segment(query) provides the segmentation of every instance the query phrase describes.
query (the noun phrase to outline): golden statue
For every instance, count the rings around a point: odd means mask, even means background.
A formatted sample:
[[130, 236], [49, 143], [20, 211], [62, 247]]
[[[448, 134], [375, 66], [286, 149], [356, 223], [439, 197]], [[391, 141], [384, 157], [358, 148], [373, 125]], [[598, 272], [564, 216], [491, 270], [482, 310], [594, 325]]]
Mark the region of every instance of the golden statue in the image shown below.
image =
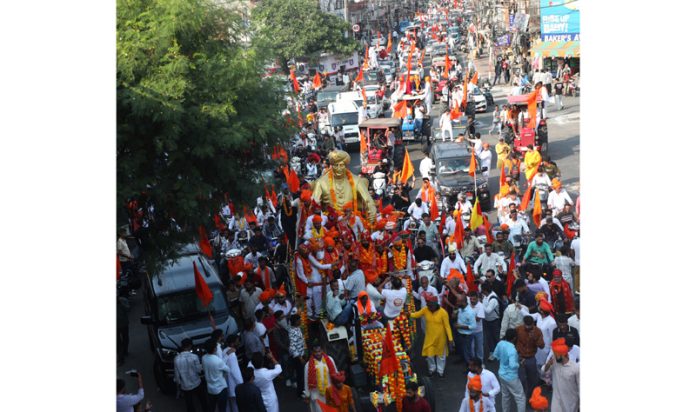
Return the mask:
[[362, 210], [362, 216], [373, 223], [375, 219], [376, 209], [374, 202], [368, 191], [368, 184], [367, 180], [359, 176], [353, 175], [348, 169], [350, 161], [350, 156], [347, 152], [340, 150], [334, 150], [327, 156], [331, 166], [327, 172], [314, 182], [312, 198], [324, 208], [330, 206], [341, 214], [345, 205], [353, 205], [354, 211]]

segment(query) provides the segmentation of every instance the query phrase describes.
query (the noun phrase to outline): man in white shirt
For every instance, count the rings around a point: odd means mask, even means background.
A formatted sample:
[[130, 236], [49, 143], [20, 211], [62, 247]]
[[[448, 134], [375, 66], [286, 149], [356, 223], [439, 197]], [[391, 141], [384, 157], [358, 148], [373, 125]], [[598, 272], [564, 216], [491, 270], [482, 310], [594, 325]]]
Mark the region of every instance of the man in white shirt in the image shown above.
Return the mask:
[[421, 175], [422, 178], [426, 178], [430, 179], [430, 171], [433, 166], [434, 165], [432, 160], [429, 155], [429, 152], [426, 151], [424, 154], [424, 158], [421, 161], [419, 167], [419, 171]]
[[492, 252], [492, 245], [487, 243], [484, 247], [484, 253], [480, 255], [474, 264], [474, 273], [478, 274], [481, 278], [488, 270], [492, 270], [496, 273], [501, 274], [506, 272], [506, 264], [502, 256]]
[[549, 195], [547, 203], [548, 208], [552, 210], [554, 218], [558, 214], [563, 211], [564, 205], [567, 203], [573, 206], [573, 202], [572, 200], [567, 192], [557, 180], [558, 183], [554, 184], [553, 190]]
[[448, 245], [448, 257], [444, 258], [441, 265], [440, 271], [440, 275], [443, 279], [447, 278], [450, 272], [450, 269], [456, 269], [462, 273], [467, 273], [466, 264], [457, 251], [456, 243], [453, 242]]
[[206, 353], [202, 358], [203, 371], [207, 385], [207, 390], [213, 411], [216, 406], [218, 411], [222, 411], [226, 410], [228, 399], [228, 385], [224, 373], [230, 373], [230, 369], [222, 359], [215, 354], [217, 349], [217, 342], [213, 339], [209, 339], [205, 344]]
[[499, 338], [502, 340], [505, 334], [508, 329], [514, 329], [523, 324], [524, 317], [529, 314], [528, 308], [520, 303], [515, 301], [517, 295], [513, 292], [511, 298], [512, 300], [505, 309], [503, 314]]
[[516, 240], [515, 236], [530, 232], [528, 225], [522, 219], [518, 219], [518, 214], [517, 210], [511, 210], [508, 218], [503, 223], [508, 225], [510, 233], [509, 234], [509, 238], [512, 243], [516, 247], [520, 246], [520, 240]]
[[278, 398], [273, 384], [273, 380], [282, 373], [282, 367], [274, 358], [271, 351], [267, 351], [266, 357], [274, 367], [270, 369], [264, 367], [264, 358], [262, 354], [258, 352], [253, 354], [250, 364], [254, 369], [254, 385], [258, 387], [261, 392], [263, 402], [267, 412], [279, 412], [279, 407]]
[[117, 385], [116, 412], [133, 412], [134, 410], [133, 406], [141, 402], [144, 397], [144, 389], [142, 376], [138, 371], [137, 376], [139, 389], [137, 394], [125, 394], [125, 389], [126, 385], [125, 381], [121, 379], [117, 379]]
[[407, 211], [411, 217], [417, 220], [421, 219], [423, 214], [428, 212], [427, 206], [420, 197], [417, 197], [413, 203], [409, 207]]
[[358, 109], [358, 124], [360, 124], [365, 121], [368, 117], [368, 114], [366, 105], [363, 101], [363, 103]]
[[206, 393], [199, 375], [202, 371], [202, 367], [198, 355], [192, 353], [193, 343], [190, 338], [184, 338], [181, 343], [181, 352], [174, 358], [174, 381], [178, 386], [185, 400], [187, 411], [194, 411], [194, 396], [198, 398], [203, 411], [208, 410], [208, 405]]
[[[501, 389], [498, 380], [493, 372], [483, 368], [483, 364], [481, 359], [474, 357], [469, 361], [467, 379], [471, 379], [476, 375], [480, 376], [482, 387], [481, 391], [483, 396], [495, 402], [496, 397]], [[468, 386], [465, 393], [465, 395], [469, 394]]]
[[385, 302], [383, 312], [383, 321], [389, 321], [399, 316], [404, 306], [408, 293], [405, 287], [403, 287], [401, 279], [397, 277], [391, 277], [391, 289], [384, 289], [384, 285], [388, 279], [388, 277], [378, 289]]
[[488, 179], [490, 172], [491, 166], [492, 154], [489, 148], [489, 143], [482, 143], [482, 149], [477, 156], [479, 156], [480, 166], [483, 170], [482, 175], [484, 179]]
[[549, 313], [554, 309], [549, 302], [545, 300], [541, 300], [539, 304], [539, 309], [537, 313], [531, 315], [536, 321], [536, 325], [542, 332], [545, 348], [538, 349], [535, 357], [536, 361], [537, 367], [544, 365], [550, 351], [553, 334], [553, 330], [556, 329], [557, 325], [554, 319]]
[[[448, 108], [440, 117], [439, 125], [441, 130], [441, 135], [443, 142], [446, 141], [446, 135], [449, 135], [449, 140], [454, 142], [454, 137], [453, 133], [452, 122], [450, 115], [450, 111]], [[444, 88], [443, 91], [444, 94]]]
[[244, 382], [242, 377], [238, 359], [236, 355], [236, 351], [237, 343], [236, 345], [237, 336], [231, 335], [226, 338], [226, 347], [223, 353], [223, 357], [230, 371], [227, 375], [229, 406], [227, 410], [229, 412], [238, 412], [235, 388]]
[[551, 180], [544, 170], [543, 168], [539, 168], [533, 179], [532, 178], [531, 186], [536, 188], [539, 184], [543, 184], [547, 186], [547, 191], [551, 186]]
[[501, 322], [500, 321], [500, 299], [492, 289], [491, 284], [486, 282], [481, 285], [481, 290], [484, 297], [482, 302], [483, 304], [485, 317], [483, 323], [484, 339], [486, 351], [489, 355], [488, 361], [493, 361], [492, 354], [497, 344], [500, 331]]

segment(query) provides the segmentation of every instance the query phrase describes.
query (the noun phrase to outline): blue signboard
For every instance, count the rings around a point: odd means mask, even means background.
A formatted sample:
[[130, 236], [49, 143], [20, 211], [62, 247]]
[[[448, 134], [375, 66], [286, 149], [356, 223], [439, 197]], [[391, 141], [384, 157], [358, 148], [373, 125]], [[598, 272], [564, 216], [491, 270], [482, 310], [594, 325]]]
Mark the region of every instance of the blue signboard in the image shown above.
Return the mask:
[[508, 34], [504, 34], [506, 35], [501, 36], [496, 39], [496, 45], [499, 46], [509, 46], [510, 44], [510, 35]]
[[579, 0], [540, 0], [541, 33], [542, 41], [579, 41], [580, 37]]

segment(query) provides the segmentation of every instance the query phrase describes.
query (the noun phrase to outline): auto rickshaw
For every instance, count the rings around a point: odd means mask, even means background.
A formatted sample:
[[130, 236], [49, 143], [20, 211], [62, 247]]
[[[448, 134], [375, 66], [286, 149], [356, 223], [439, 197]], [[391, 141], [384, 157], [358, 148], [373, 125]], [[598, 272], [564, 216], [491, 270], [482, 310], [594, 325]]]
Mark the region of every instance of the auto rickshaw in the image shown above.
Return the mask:
[[402, 140], [401, 119], [397, 118], [375, 118], [365, 120], [359, 125], [361, 144], [361, 151], [360, 155], [361, 163], [361, 172], [367, 174], [372, 174], [376, 166], [380, 164], [381, 160], [387, 156], [387, 131], [390, 130], [394, 132], [397, 143]]
[[[503, 125], [501, 134], [504, 138], [507, 144], [511, 146], [513, 150], [521, 154], [526, 153], [528, 145], [533, 145], [540, 153], [544, 160], [548, 160], [548, 131], [547, 122], [543, 115], [542, 109], [538, 107], [538, 113], [541, 113], [541, 118], [538, 123], [536, 129], [524, 127], [524, 125], [519, 125], [517, 120], [520, 112], [527, 110], [527, 102], [529, 94], [524, 95], [508, 96], [507, 100], [508, 106], [512, 110], [509, 123]], [[542, 101], [541, 94], [537, 100], [537, 104]]]

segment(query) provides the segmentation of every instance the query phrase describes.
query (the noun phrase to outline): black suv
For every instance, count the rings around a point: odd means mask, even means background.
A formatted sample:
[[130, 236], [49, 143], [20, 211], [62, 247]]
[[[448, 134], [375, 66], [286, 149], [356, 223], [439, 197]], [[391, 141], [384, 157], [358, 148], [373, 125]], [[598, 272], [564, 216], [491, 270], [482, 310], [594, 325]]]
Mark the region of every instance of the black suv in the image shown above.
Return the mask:
[[[147, 325], [150, 348], [157, 353], [154, 364], [154, 372], [157, 383], [161, 391], [168, 394], [175, 394], [176, 388], [173, 379], [173, 361], [180, 349], [181, 341], [186, 338], [192, 339], [196, 348], [195, 352], [202, 356], [203, 352], [200, 347], [210, 336], [213, 329], [211, 320], [226, 336], [238, 333], [238, 324], [229, 310], [223, 285], [217, 273], [194, 244], [182, 249], [177, 259], [168, 261], [163, 265], [162, 270], [155, 274], [148, 274], [144, 287], [145, 316], [141, 317], [141, 323]], [[193, 261], [213, 294], [213, 301], [205, 309], [196, 294]]]
[[[465, 143], [449, 142], [437, 142], [432, 145], [431, 154], [434, 166], [431, 176], [434, 176], [434, 180], [441, 194], [447, 201], [449, 211], [457, 201], [457, 195], [461, 192], [469, 192], [477, 194], [483, 211], [490, 211], [491, 203], [490, 193], [487, 180], [483, 178], [481, 168], [477, 167], [475, 184], [476, 192], [474, 189], [474, 179], [468, 174], [471, 155]], [[472, 206], [475, 199], [471, 198]]]

